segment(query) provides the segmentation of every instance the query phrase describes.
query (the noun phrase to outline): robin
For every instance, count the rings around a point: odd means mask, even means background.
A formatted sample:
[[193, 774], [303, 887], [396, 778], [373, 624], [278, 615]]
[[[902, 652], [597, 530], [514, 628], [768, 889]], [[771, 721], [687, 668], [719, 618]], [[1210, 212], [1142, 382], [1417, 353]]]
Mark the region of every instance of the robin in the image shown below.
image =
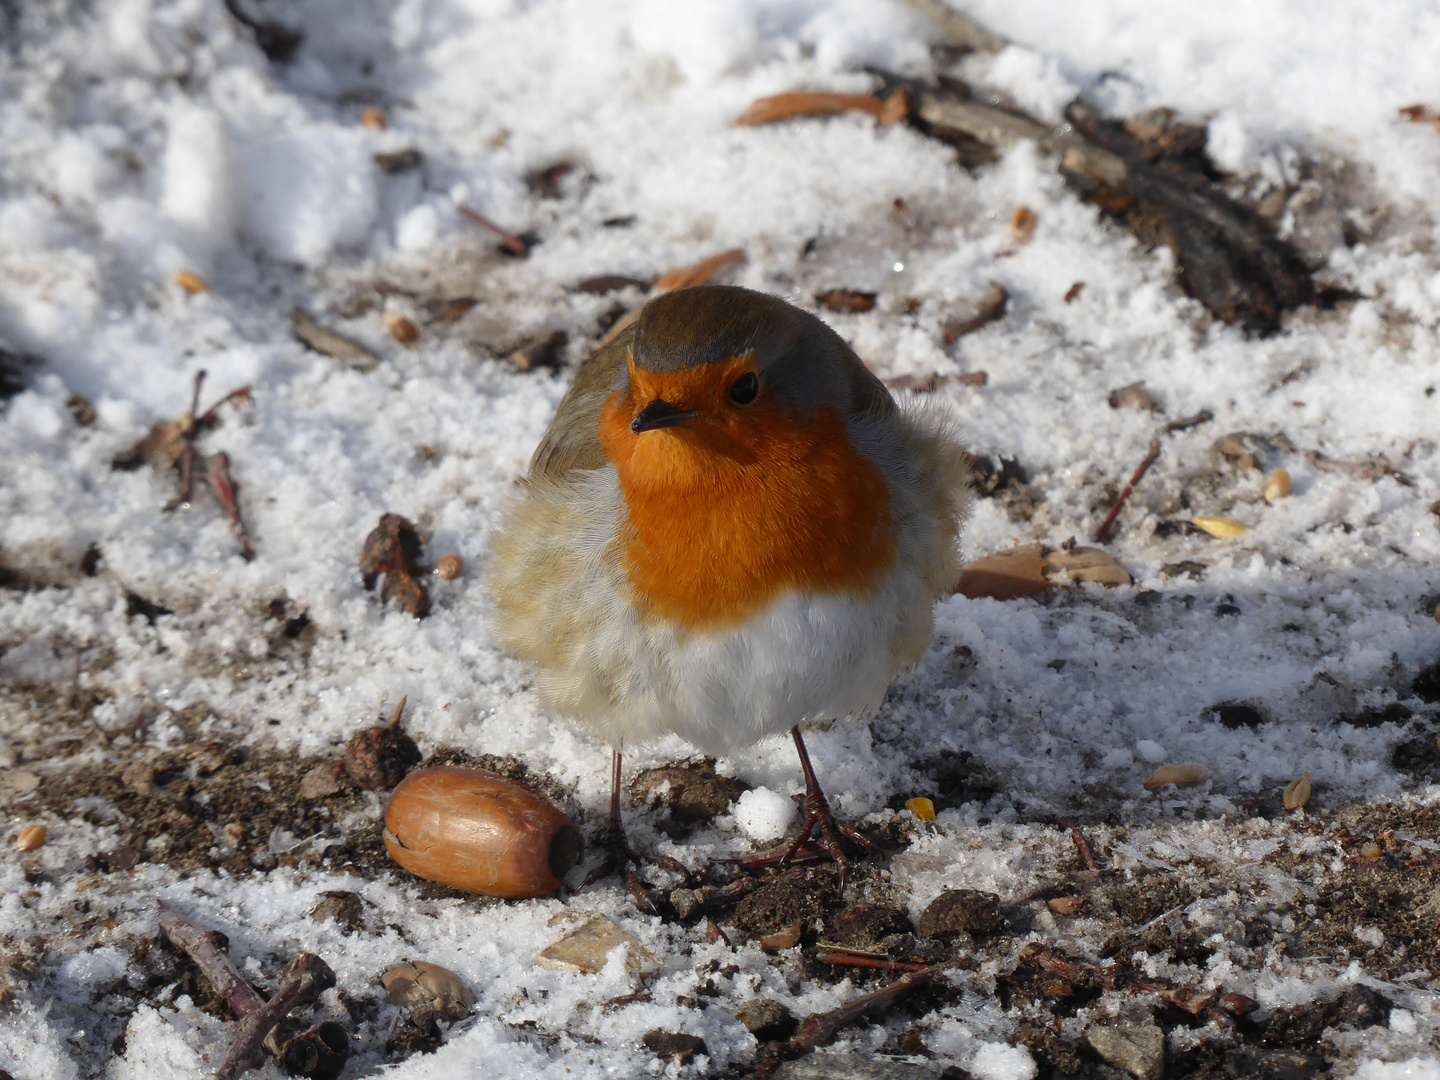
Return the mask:
[[932, 634], [934, 601], [958, 579], [958, 533], [970, 503], [968, 461], [948, 413], [926, 398], [898, 403], [841, 338], [819, 319], [773, 296], [730, 286], [702, 286], [652, 298], [633, 325], [580, 369], [530, 462], [522, 491], [493, 538], [489, 579], [499, 642], [531, 667], [546, 706], [607, 740], [614, 749], [607, 870], [629, 857], [620, 817], [621, 747], [673, 732], [710, 754], [724, 755], [789, 730], [805, 779], [804, 821], [798, 834], [775, 850], [740, 860], [752, 866], [786, 863], [798, 855], [829, 855], [846, 875], [841, 835], [870, 847], [861, 832], [834, 820], [810, 762], [800, 728], [808, 721], [854, 716], [878, 705], [896, 672], [922, 658]]

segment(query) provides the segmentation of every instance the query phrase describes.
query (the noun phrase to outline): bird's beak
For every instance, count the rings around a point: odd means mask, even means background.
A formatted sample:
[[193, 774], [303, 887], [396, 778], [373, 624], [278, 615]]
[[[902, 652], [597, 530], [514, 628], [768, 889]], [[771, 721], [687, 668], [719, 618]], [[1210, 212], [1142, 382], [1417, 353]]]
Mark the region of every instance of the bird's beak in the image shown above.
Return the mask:
[[657, 399], [645, 406], [632, 420], [631, 429], [637, 435], [643, 432], [676, 426], [701, 415], [699, 411], [681, 411], [662, 399]]

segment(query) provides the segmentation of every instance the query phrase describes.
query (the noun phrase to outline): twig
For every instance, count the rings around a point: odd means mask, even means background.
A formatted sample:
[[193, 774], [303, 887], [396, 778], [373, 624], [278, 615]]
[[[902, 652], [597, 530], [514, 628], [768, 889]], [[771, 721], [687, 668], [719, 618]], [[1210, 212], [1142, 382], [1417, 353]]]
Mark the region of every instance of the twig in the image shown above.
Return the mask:
[[241, 555], [247, 561], [254, 560], [255, 552], [246, 527], [239, 511], [238, 496], [239, 485], [234, 479], [230, 469], [229, 455], [222, 451], [209, 456], [206, 478], [220, 503], [223, 511], [229, 516], [234, 531], [241, 546]]
[[324, 960], [312, 953], [302, 954], [289, 964], [273, 997], [265, 1002], [240, 974], [224, 951], [228, 941], [222, 933], [203, 930], [161, 901], [158, 913], [160, 927], [173, 944], [192, 958], [213, 987], [241, 1020], [241, 1029], [215, 1079], [230, 1080], [263, 1064], [265, 1050], [285, 1058], [320, 1056], [322, 1050], [342, 1058], [348, 1050], [348, 1039], [334, 1022], [321, 1024], [297, 1038], [303, 1042], [303, 1051], [292, 1055], [290, 1039], [283, 1048], [267, 1038], [292, 1009], [315, 1001], [321, 993], [335, 985], [335, 976]]
[[1190, 416], [1179, 418], [1166, 424], [1163, 430], [1167, 433], [1185, 430], [1206, 423], [1214, 418], [1211, 410], [1202, 410]]
[[193, 472], [196, 453], [195, 444], [200, 428], [198, 421], [200, 391], [207, 374], [206, 369], [199, 369], [195, 375], [191, 407], [183, 434], [184, 446], [182, 452], [182, 470], [181, 489], [172, 505], [177, 506], [189, 501], [193, 492]]
[[1151, 444], [1148, 452], [1117, 498], [1111, 509], [1094, 536], [1094, 543], [1103, 543], [1108, 536], [1114, 523], [1135, 486], [1143, 477], [1160, 454], [1160, 442], [1156, 438]]
[[500, 245], [503, 250], [516, 257], [525, 257], [529, 246], [519, 237], [502, 228], [464, 203], [457, 205], [458, 212], [470, 221], [492, 232], [500, 238]]
[[1061, 827], [1068, 830], [1083, 864], [1087, 870], [1095, 871], [1099, 868], [1089, 844], [1079, 828], [1062, 819], [1060, 823]]
[[778, 1068], [782, 1061], [801, 1056], [833, 1040], [843, 1027], [869, 1016], [885, 1012], [916, 991], [933, 984], [937, 968], [931, 967], [904, 976], [889, 986], [858, 998], [848, 1004], [824, 1013], [812, 1014], [801, 1021], [796, 1035], [786, 1042], [772, 1042], [763, 1047], [754, 1072], [745, 1080], [768, 1080]]
[[864, 968], [888, 971], [909, 972], [920, 972], [929, 970], [931, 965], [922, 962], [894, 960], [884, 956], [866, 953], [861, 951], [833, 947], [816, 949], [814, 957], [817, 961], [835, 966]]

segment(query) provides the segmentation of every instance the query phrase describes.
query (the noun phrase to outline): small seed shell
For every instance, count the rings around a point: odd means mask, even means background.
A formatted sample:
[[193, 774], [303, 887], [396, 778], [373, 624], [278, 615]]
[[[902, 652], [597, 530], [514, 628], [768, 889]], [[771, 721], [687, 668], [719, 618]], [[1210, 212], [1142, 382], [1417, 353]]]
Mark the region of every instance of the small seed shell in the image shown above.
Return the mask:
[[33, 824], [21, 830], [15, 839], [15, 846], [18, 852], [29, 852], [37, 849], [45, 843], [48, 835], [48, 828], [42, 824]]
[[391, 312], [385, 314], [383, 320], [387, 331], [395, 340], [407, 345], [412, 344], [420, 337], [420, 332], [416, 324], [409, 319], [395, 313]]
[[933, 821], [936, 817], [936, 811], [932, 800], [925, 797], [915, 797], [906, 801], [905, 808], [911, 811], [917, 819], [924, 821]]
[[1231, 518], [1215, 516], [1192, 517], [1192, 523], [1211, 536], [1218, 538], [1229, 538], [1241, 535], [1249, 528], [1243, 523]]
[[1208, 770], [1202, 765], [1194, 763], [1173, 765], [1164, 765], [1157, 768], [1143, 786], [1148, 790], [1156, 790], [1170, 785], [1179, 786], [1193, 785], [1204, 779], [1208, 774]]
[[446, 580], [453, 580], [461, 576], [464, 571], [464, 558], [454, 551], [440, 556], [435, 565], [435, 571], [438, 576]]
[[386, 806], [384, 840], [388, 853], [403, 868], [420, 877], [464, 891], [506, 898], [527, 898], [547, 895], [559, 889], [565, 874], [578, 862], [584, 848], [581, 834], [573, 822], [555, 806], [531, 790], [489, 771], [451, 766], [436, 766], [411, 772], [394, 790]]
[[1273, 471], [1266, 479], [1263, 490], [1264, 497], [1268, 503], [1273, 503], [1289, 495], [1291, 490], [1291, 479], [1287, 470], [1281, 468]]
[[1291, 811], [1303, 808], [1309, 801], [1312, 791], [1312, 785], [1309, 772], [1306, 772], [1286, 786], [1283, 793], [1283, 805], [1286, 810]]
[[187, 293], [192, 295], [202, 293], [207, 293], [211, 291], [211, 287], [207, 280], [194, 272], [183, 270], [175, 272], [172, 276], [172, 281]]

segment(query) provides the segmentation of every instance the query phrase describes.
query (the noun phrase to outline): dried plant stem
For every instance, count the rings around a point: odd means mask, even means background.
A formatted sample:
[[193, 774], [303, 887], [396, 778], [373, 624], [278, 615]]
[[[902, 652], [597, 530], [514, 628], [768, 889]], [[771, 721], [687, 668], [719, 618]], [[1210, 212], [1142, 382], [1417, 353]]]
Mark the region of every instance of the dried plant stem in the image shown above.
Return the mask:
[[1094, 536], [1094, 543], [1104, 543], [1132, 491], [1158, 457], [1160, 452], [1160, 442], [1156, 438], [1152, 442], [1146, 455], [1117, 498], [1111, 509]]

